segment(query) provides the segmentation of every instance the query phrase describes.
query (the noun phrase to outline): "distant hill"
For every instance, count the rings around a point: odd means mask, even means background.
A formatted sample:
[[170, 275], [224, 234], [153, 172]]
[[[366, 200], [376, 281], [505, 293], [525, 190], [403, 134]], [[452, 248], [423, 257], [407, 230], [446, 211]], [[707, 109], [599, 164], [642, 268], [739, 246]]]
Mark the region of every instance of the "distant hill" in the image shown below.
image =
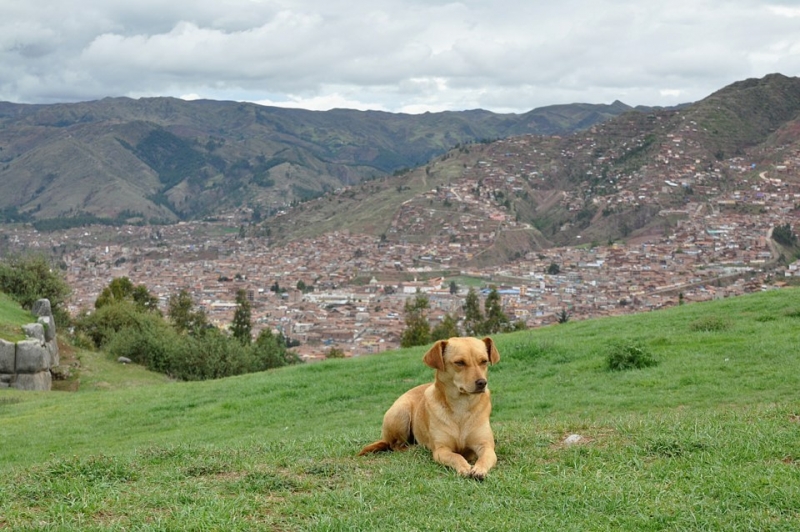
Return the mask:
[[[681, 108], [626, 112], [608, 120], [599, 120], [586, 129], [566, 135], [522, 135], [484, 144], [461, 146], [402, 176], [369, 182], [330, 196], [305, 203], [264, 223], [264, 233], [277, 240], [290, 240], [336, 230], [348, 230], [398, 241], [459, 241], [465, 227], [483, 223], [475, 233], [498, 234], [494, 250], [475, 260], [501, 262], [529, 251], [559, 245], [573, 245], [663, 234], [688, 206], [717, 212], [721, 201], [734, 204], [729, 208], [750, 209], [755, 205], [738, 205], [730, 199], [757, 195], [762, 186], [777, 186], [782, 196], [800, 193], [800, 79], [776, 74], [731, 84], [698, 102]], [[767, 173], [778, 180], [766, 183]]]
[[545, 107], [521, 115], [492, 113], [480, 110], [412, 115], [338, 109], [324, 112], [268, 107], [245, 103], [163, 98], [138, 99], [111, 98], [83, 103], [44, 105], [23, 105], [0, 102], [0, 221], [71, 219], [76, 222], [98, 220], [169, 222], [212, 215], [229, 207], [247, 206], [262, 214], [345, 187], [418, 166], [460, 144], [524, 134], [565, 134], [597, 124], [632, 109], [619, 101], [611, 105], [576, 104]]

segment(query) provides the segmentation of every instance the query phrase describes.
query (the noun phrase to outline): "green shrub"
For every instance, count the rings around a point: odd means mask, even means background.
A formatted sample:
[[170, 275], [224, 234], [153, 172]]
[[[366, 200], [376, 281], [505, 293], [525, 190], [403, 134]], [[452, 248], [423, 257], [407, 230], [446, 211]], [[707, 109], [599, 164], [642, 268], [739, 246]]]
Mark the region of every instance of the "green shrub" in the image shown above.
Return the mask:
[[618, 342], [611, 345], [606, 355], [606, 366], [609, 371], [619, 371], [633, 369], [639, 369], [657, 365], [657, 360], [652, 355], [641, 346], [634, 343], [628, 343]]
[[345, 358], [345, 352], [340, 348], [335, 347], [331, 347], [327, 353], [326, 354], [326, 359], [343, 358]]
[[188, 348], [187, 342], [162, 320], [161, 324], [155, 320], [144, 320], [136, 326], [124, 328], [113, 336], [106, 346], [107, 352], [115, 357], [123, 356], [154, 371], [175, 376], [176, 372], [180, 370], [176, 365], [183, 357], [183, 351]]
[[303, 361], [293, 352], [288, 350], [286, 338], [281, 334], [273, 334], [270, 329], [263, 329], [259, 334], [255, 341], [251, 346], [252, 358], [251, 362], [253, 365], [250, 371], [262, 371], [287, 365], [296, 364]]
[[698, 332], [717, 332], [727, 330], [731, 327], [729, 320], [717, 316], [711, 315], [709, 316], [704, 316], [696, 320], [690, 324], [690, 330]]
[[215, 329], [210, 329], [198, 338], [186, 337], [181, 337], [187, 347], [180, 351], [178, 359], [173, 360], [173, 369], [170, 375], [183, 380], [202, 380], [219, 378], [251, 372], [255, 366], [252, 349], [247, 346], [243, 346], [239, 341]]
[[103, 348], [120, 332], [128, 328], [136, 328], [140, 329], [146, 326], [152, 328], [166, 323], [159, 315], [142, 311], [131, 301], [125, 300], [116, 303], [103, 306], [92, 313], [83, 314], [76, 319], [75, 326], [76, 335], [82, 334], [88, 336], [96, 348]]
[[35, 302], [39, 299], [45, 298], [50, 301], [52, 312], [57, 324], [61, 326], [68, 325], [70, 321], [68, 312], [65, 307], [65, 302], [71, 290], [59, 272], [44, 255], [36, 254], [23, 256], [12, 256], [0, 262], [0, 291], [9, 295], [24, 308], [30, 310]]
[[76, 320], [74, 338], [106, 351], [114, 357], [123, 356], [154, 371], [160, 372], [182, 380], [202, 380], [219, 378], [264, 370], [300, 362], [299, 357], [287, 349], [286, 340], [282, 335], [274, 335], [269, 331], [263, 331], [252, 345], [244, 345], [237, 339], [214, 328], [201, 329], [192, 334], [181, 333], [169, 324], [161, 315], [145, 310], [131, 300], [124, 299], [102, 306], [90, 314], [85, 314]]

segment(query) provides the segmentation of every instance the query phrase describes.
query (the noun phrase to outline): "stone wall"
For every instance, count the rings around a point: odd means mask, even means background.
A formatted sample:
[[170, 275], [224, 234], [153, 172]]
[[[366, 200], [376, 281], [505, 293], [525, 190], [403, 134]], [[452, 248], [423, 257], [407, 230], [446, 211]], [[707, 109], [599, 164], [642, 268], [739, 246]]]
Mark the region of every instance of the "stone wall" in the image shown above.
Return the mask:
[[15, 388], [23, 390], [50, 390], [52, 385], [51, 368], [59, 366], [59, 355], [56, 337], [56, 329], [49, 300], [43, 299], [35, 302], [32, 312], [38, 318], [37, 322], [24, 325], [23, 330], [27, 339], [15, 343], [0, 339], [0, 388]]

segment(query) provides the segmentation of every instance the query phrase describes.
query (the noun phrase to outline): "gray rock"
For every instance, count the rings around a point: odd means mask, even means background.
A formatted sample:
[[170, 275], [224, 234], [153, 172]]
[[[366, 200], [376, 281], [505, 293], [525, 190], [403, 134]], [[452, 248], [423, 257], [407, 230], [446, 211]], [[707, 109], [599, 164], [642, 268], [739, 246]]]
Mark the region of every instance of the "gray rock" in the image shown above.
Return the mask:
[[37, 340], [25, 340], [17, 343], [16, 356], [16, 373], [34, 374], [50, 369], [51, 356], [46, 347], [43, 343]]
[[52, 316], [42, 316], [38, 318], [38, 323], [44, 327], [44, 335], [45, 341], [49, 342], [55, 340], [56, 336], [56, 327], [54, 319]]
[[0, 373], [5, 374], [11, 374], [15, 373], [16, 359], [16, 346], [14, 343], [1, 339], [0, 340]]
[[52, 387], [52, 379], [50, 371], [42, 371], [32, 374], [18, 374], [16, 380], [11, 385], [11, 387], [21, 390], [34, 391], [49, 391]]
[[120, 356], [119, 358], [118, 356], [117, 362], [124, 364], [127, 364], [132, 363], [132, 360], [126, 357], [122, 356]]
[[23, 332], [28, 338], [40, 340], [41, 344], [45, 342], [45, 330], [44, 326], [40, 323], [29, 323], [22, 326]]
[[32, 313], [36, 316], [52, 316], [51, 304], [49, 300], [45, 298], [37, 300], [32, 307]]
[[50, 357], [50, 367], [60, 366], [60, 355], [57, 341], [53, 340], [46, 343], [46, 348]]
[[578, 434], [571, 434], [565, 438], [563, 442], [566, 445], [572, 445], [586, 443], [586, 439], [582, 436]]

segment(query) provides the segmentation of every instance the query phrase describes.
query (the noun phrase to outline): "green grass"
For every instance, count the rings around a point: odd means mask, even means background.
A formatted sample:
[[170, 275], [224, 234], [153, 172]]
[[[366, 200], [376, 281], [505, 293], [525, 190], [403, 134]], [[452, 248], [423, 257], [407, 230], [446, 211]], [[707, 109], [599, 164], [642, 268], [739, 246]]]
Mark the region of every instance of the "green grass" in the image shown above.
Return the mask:
[[0, 338], [10, 341], [18, 341], [26, 338], [22, 331], [21, 326], [28, 323], [36, 322], [36, 318], [31, 313], [20, 308], [20, 306], [7, 295], [0, 292]]
[[[356, 458], [361, 446], [378, 438], [383, 412], [402, 391], [431, 378], [431, 370], [421, 363], [423, 347], [349, 360], [338, 360], [215, 381], [192, 383], [167, 382], [136, 367], [114, 365], [96, 354], [83, 356], [87, 370], [79, 393], [0, 392], [0, 529], [30, 530], [800, 530], [800, 340], [800, 289], [783, 290], [620, 318], [581, 321], [496, 337], [502, 360], [490, 370], [498, 464], [483, 483], [465, 479], [433, 462], [425, 449]], [[607, 371], [608, 351], [620, 345], [639, 345], [658, 362], [644, 369]], [[570, 446], [562, 443], [569, 434], [581, 434], [583, 443]]]

